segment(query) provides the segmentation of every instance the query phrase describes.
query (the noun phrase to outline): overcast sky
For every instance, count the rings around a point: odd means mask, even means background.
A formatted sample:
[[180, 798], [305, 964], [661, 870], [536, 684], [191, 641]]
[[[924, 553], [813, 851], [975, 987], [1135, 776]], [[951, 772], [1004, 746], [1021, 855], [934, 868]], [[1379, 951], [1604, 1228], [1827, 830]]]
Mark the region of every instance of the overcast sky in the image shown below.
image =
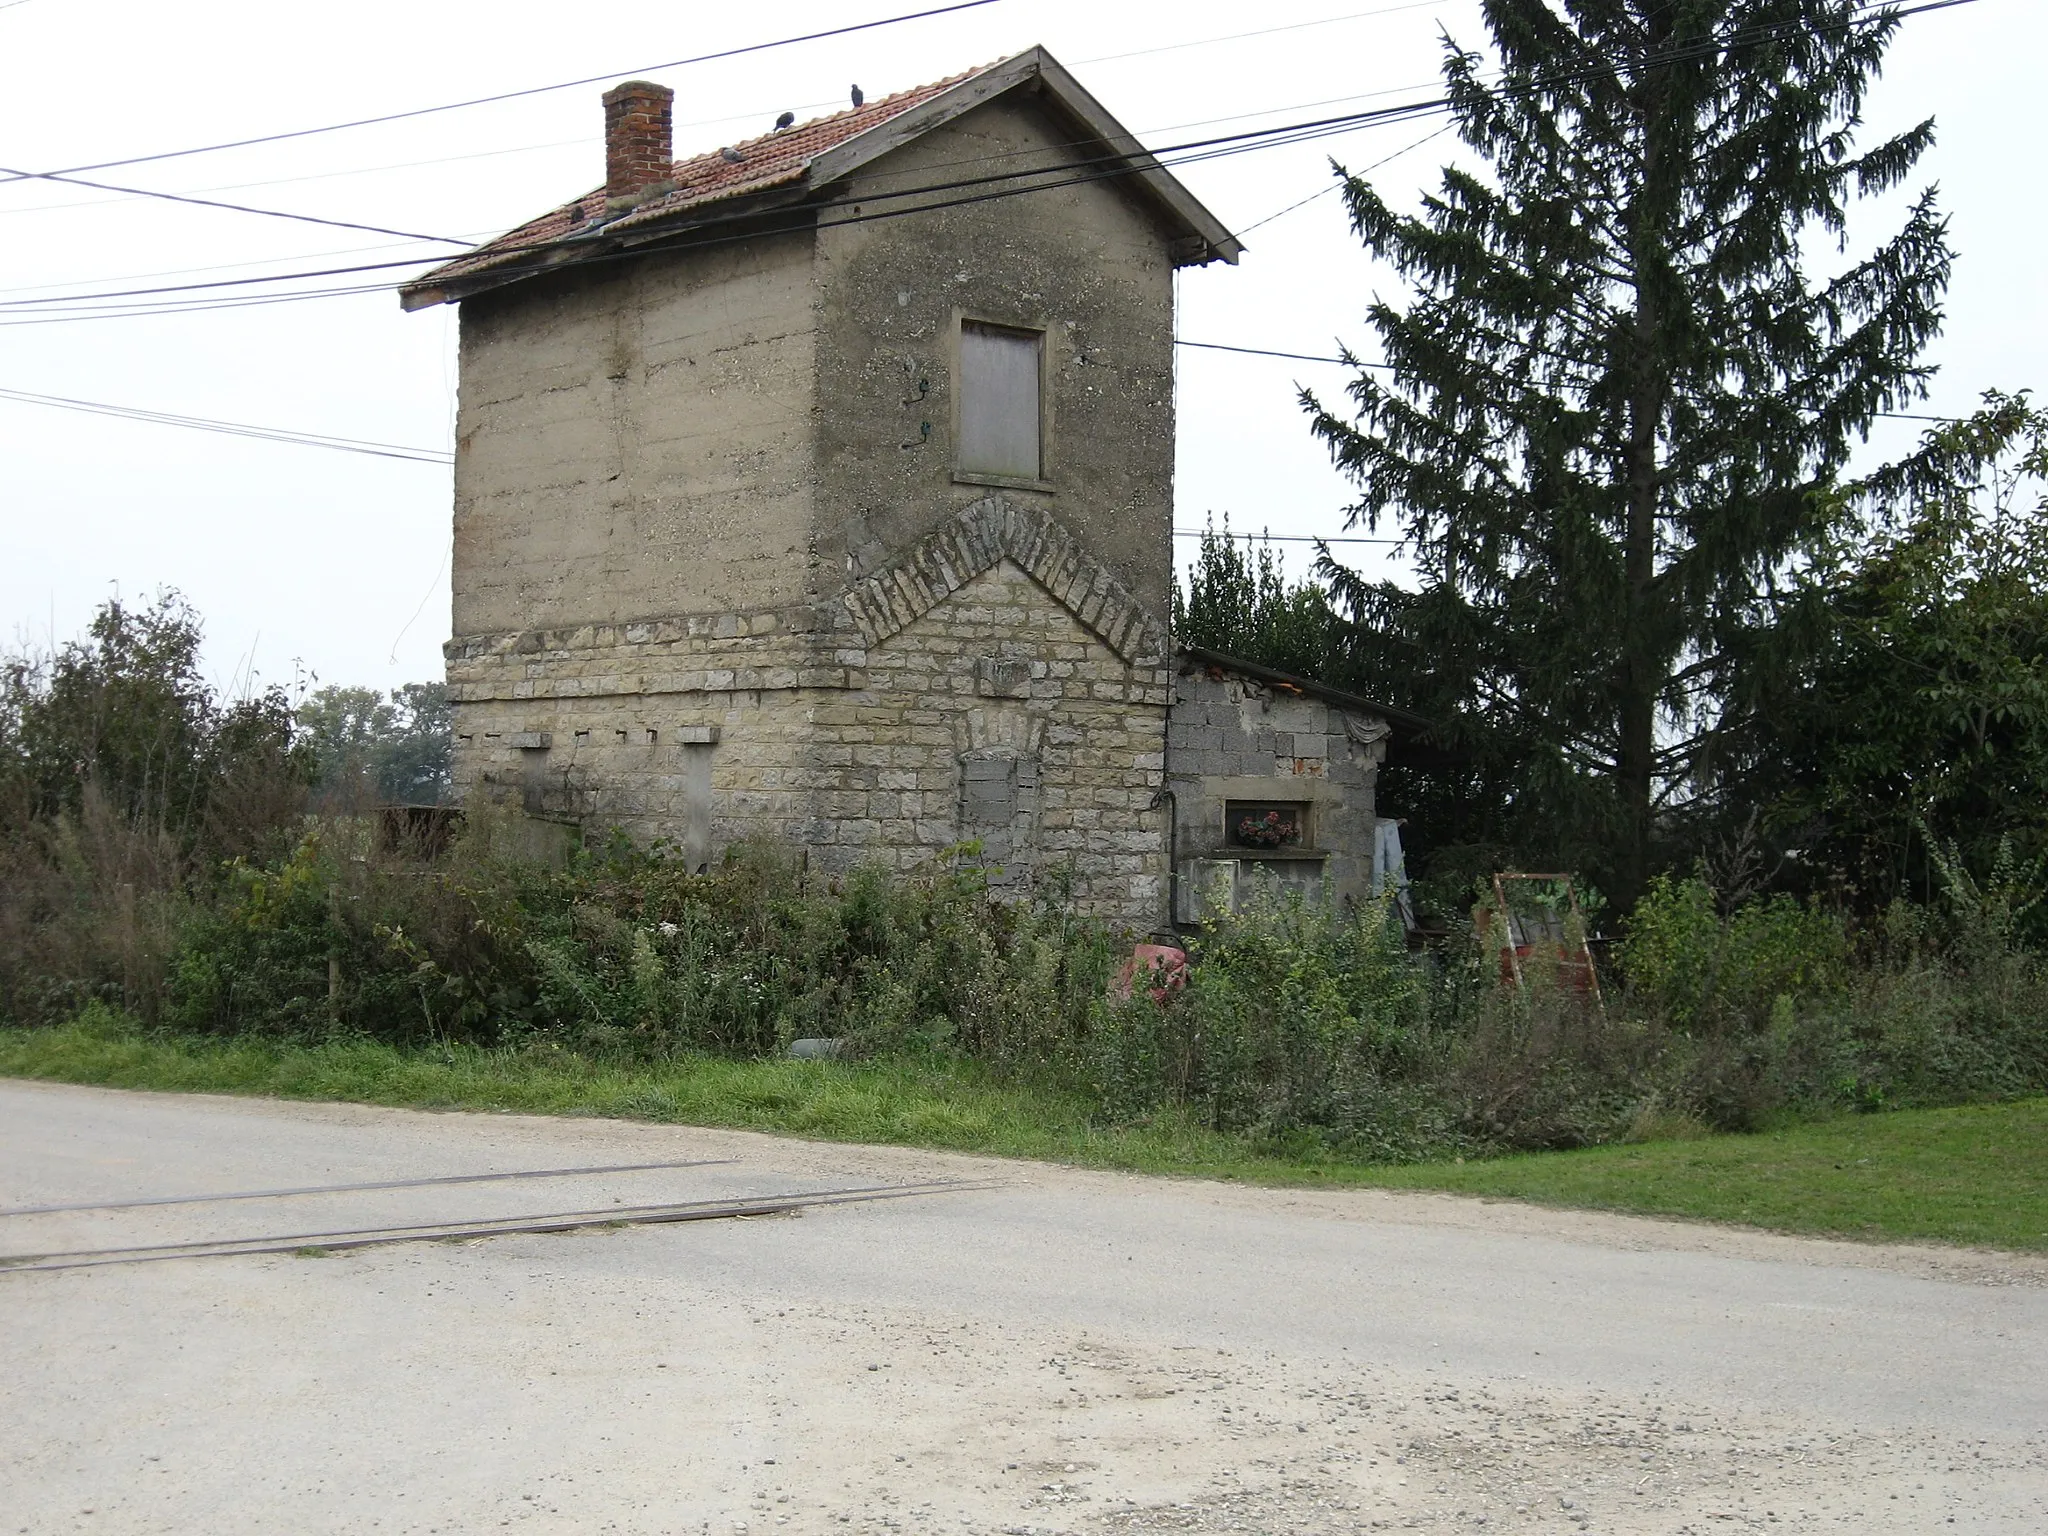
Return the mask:
[[[784, 0], [773, 8], [641, 2], [352, 4], [18, 0], [0, 6], [0, 164], [23, 171], [68, 167], [377, 115], [585, 76], [649, 75], [675, 87], [678, 151], [693, 152], [766, 130], [780, 110], [833, 111], [857, 81], [872, 98], [1043, 42], [1127, 125], [1156, 145], [1431, 94], [1443, 30], [1480, 43], [1477, 0], [1321, 0], [1300, 4], [1022, 0], [716, 64], [650, 71], [663, 60], [919, 9], [916, 0]], [[384, 687], [439, 675], [448, 622], [449, 470], [438, 464], [356, 456], [0, 401], [0, 625], [15, 645], [75, 635], [104, 596], [179, 588], [205, 616], [216, 676], [289, 683], [299, 674]], [[389, 292], [239, 308], [23, 325], [20, 310], [0, 310], [0, 388], [431, 449], [449, 447], [454, 409], [453, 309], [403, 315]], [[2048, 9], [2034, 0], [1982, 0], [1907, 21], [1871, 110], [1871, 137], [1933, 114], [1941, 139], [1915, 184], [1939, 182], [1960, 257], [1931, 411], [1964, 412], [1983, 389], [2041, 384], [2044, 333], [2041, 60], [2048, 55]], [[96, 173], [103, 180], [422, 234], [481, 239], [601, 181], [601, 83], [385, 125]], [[1318, 354], [1342, 338], [1370, 351], [1361, 315], [1382, 274], [1360, 252], [1328, 187], [1333, 154], [1406, 203], [1435, 178], [1455, 142], [1430, 122], [1371, 127], [1336, 139], [1187, 166], [1183, 179], [1247, 241], [1244, 262], [1182, 275], [1182, 338]], [[0, 187], [0, 301], [399, 259], [438, 248], [384, 236], [22, 180]], [[1325, 365], [1182, 351], [1177, 524], [1228, 514], [1235, 529], [1341, 534], [1348, 489], [1304, 431], [1296, 383], [1338, 390], [1343, 371]], [[1851, 237], [1875, 241], [1898, 224], [1898, 198], [1863, 213]], [[1877, 449], [1903, 448], [1914, 428], [1897, 425]]]

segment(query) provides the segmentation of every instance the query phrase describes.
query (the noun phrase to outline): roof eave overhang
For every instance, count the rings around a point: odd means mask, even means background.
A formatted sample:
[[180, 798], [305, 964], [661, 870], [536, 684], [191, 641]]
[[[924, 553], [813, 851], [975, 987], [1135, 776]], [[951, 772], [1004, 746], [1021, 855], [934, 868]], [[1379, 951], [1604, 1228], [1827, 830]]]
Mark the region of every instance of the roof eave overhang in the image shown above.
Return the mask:
[[1204, 664], [1235, 672], [1263, 683], [1297, 689], [1354, 712], [1376, 716], [1412, 732], [1424, 733], [1433, 729], [1433, 721], [1400, 707], [1386, 705], [1324, 684], [1314, 679], [1286, 672], [1200, 646], [1181, 644], [1176, 648], [1179, 654]]
[[1171, 252], [1176, 266], [1239, 261], [1243, 244], [1042, 47], [1035, 47], [977, 73], [921, 103], [842, 142], [812, 159], [802, 178], [785, 187], [744, 199], [725, 198], [609, 234], [601, 229], [564, 238], [498, 265], [445, 280], [428, 277], [398, 290], [402, 309], [411, 311], [454, 302], [542, 274], [641, 247], [688, 246], [691, 229], [711, 223], [730, 224], [752, 212], [770, 213], [809, 203], [815, 207], [824, 190], [912, 140], [1018, 88], [1037, 85], [1046, 104], [1073, 123], [1087, 142], [1102, 146], [1106, 179], [1151, 203], [1175, 231]]
[[[797, 183], [739, 198], [726, 198], [619, 229], [608, 225], [542, 245], [500, 264], [450, 279], [400, 287], [401, 309], [411, 311], [464, 299], [534, 277], [604, 259], [643, 254], [669, 246], [685, 248], [698, 243], [689, 239], [694, 230], [715, 224], [724, 228], [722, 238], [744, 239], [807, 229], [815, 215], [807, 184]], [[771, 225], [767, 220], [793, 212], [802, 216]]]

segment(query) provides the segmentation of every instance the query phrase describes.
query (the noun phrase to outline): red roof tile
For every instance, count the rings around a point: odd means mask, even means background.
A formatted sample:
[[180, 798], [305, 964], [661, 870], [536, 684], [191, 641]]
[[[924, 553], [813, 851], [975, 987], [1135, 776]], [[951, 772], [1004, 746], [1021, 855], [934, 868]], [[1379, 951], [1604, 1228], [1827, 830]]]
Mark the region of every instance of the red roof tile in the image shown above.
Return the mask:
[[[741, 158], [736, 164], [718, 149], [673, 163], [674, 189], [598, 226], [608, 232], [644, 225], [686, 210], [803, 181], [815, 159], [851, 139], [914, 108], [994, 66], [986, 66], [730, 146]], [[487, 272], [592, 225], [606, 210], [602, 186], [500, 236], [402, 286], [401, 293], [421, 292]]]

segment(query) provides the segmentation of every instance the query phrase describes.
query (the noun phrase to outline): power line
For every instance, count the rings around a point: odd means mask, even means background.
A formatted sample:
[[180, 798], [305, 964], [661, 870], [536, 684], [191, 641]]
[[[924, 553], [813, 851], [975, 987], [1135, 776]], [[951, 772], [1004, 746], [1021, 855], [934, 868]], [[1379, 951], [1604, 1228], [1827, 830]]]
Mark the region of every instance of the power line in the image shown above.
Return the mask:
[[167, 192], [121, 186], [55, 173], [23, 172], [0, 166], [0, 176], [16, 180], [39, 180], [182, 204], [339, 228], [397, 236], [409, 240], [449, 244], [472, 249], [474, 242], [435, 235], [420, 234], [348, 221], [261, 208]]
[[1378, 9], [1273, 26], [1245, 32], [1199, 39], [1077, 61], [1081, 65], [1091, 65], [1151, 56], [1228, 42], [1234, 42], [1382, 16], [1411, 10], [1440, 8], [1451, 0], [1408, 0], [1408, 2]]
[[1371, 369], [1392, 370], [1392, 364], [1361, 362], [1355, 359], [1302, 353], [1298, 352], [1213, 343], [1177, 338], [1174, 344], [1178, 346], [1204, 350], [1332, 364], [1346, 364]]
[[[1393, 364], [1368, 362], [1353, 358], [1212, 343], [1176, 338], [1176, 346], [1238, 354], [1295, 360], [1381, 371], [1394, 371]], [[1908, 420], [1953, 424], [1966, 418], [1899, 412], [1875, 412], [1875, 416], [1883, 419]]]
[[[219, 191], [296, 184], [309, 181], [378, 173], [384, 171], [429, 167], [450, 163], [587, 144], [587, 139], [577, 139], [482, 152], [472, 154], [396, 163], [391, 165], [321, 173], [309, 176], [280, 178], [264, 181], [241, 183], [196, 189], [194, 191]], [[1228, 117], [1184, 123], [1176, 126], [1181, 129], [1205, 126], [1215, 123], [1235, 121], [1248, 117], [1270, 116], [1278, 112], [1318, 106], [1352, 100], [1358, 100], [1392, 93], [1383, 91], [1370, 93], [1362, 97], [1335, 98], [1325, 101], [1294, 104], [1290, 107], [1276, 107]], [[194, 268], [169, 270], [98, 279], [97, 281], [141, 280], [150, 277], [182, 275], [187, 272], [224, 270], [239, 266], [267, 265], [277, 260], [288, 260], [293, 258], [271, 258], [261, 262], [223, 263]], [[122, 201], [121, 197], [108, 198], [67, 203], [38, 205], [28, 208], [0, 210], [0, 215], [70, 210], [80, 208], [112, 205]], [[958, 160], [928, 163], [920, 169], [927, 171], [961, 165], [980, 164], [1015, 158], [1013, 151], [962, 158]], [[28, 286], [10, 290], [0, 290], [0, 294], [35, 292], [39, 289], [88, 286], [93, 280], [88, 280]], [[1413, 145], [1365, 168], [1358, 174], [1366, 174], [1449, 130], [1440, 129]], [[134, 195], [163, 197], [175, 200], [193, 200], [192, 194], [174, 194], [149, 192], [138, 189], [114, 189], [126, 193], [132, 191]], [[763, 114], [755, 113], [708, 120], [695, 124], [678, 126], [700, 126], [750, 120]], [[379, 247], [360, 247], [346, 250], [310, 254], [298, 259], [318, 259], [322, 256], [339, 256]], [[1238, 233], [1248, 233], [1300, 205], [1295, 204], [1248, 226]], [[1056, 153], [1064, 149], [1082, 147], [1091, 141], [1086, 140], [1046, 147], [1041, 153]], [[362, 228], [381, 233], [396, 233], [407, 239], [440, 239], [444, 237], [416, 236], [394, 231], [384, 231], [373, 226], [344, 226]], [[1306, 202], [1327, 194], [1335, 186], [1323, 189], [1302, 202]], [[446, 242], [473, 247], [474, 243], [466, 238]], [[807, 103], [804, 110], [830, 104], [826, 103]], [[277, 274], [277, 280], [287, 280], [294, 274]], [[1013, 174], [1046, 174], [1046, 169], [1037, 172], [1025, 171]], [[52, 295], [52, 302], [62, 301], [66, 295]], [[421, 262], [443, 259], [436, 257], [422, 257]], [[285, 214], [276, 216], [295, 218], [303, 216]], [[270, 210], [247, 209], [241, 211], [266, 212]], [[87, 298], [93, 295], [76, 295], [80, 298]], [[323, 220], [312, 220], [312, 222], [335, 222]], [[82, 185], [98, 185], [94, 183], [78, 183]], [[239, 205], [220, 205], [232, 208]], [[1145, 130], [1148, 132], [1173, 130]], [[1432, 0], [1433, 4], [1442, 0]], [[1361, 13], [1371, 15], [1381, 13]], [[1207, 40], [1221, 41], [1230, 39]]]
[[[1438, 113], [1453, 105], [1446, 96], [1196, 140], [1150, 152], [1145, 163], [1133, 164], [1115, 152], [1082, 161], [1082, 167], [1116, 161], [1124, 163], [1027, 186], [1009, 186], [993, 192], [830, 220], [817, 216], [841, 204], [812, 205], [795, 211], [816, 228], [825, 229], [950, 208], [1147, 172], [1154, 166], [1175, 166], [1338, 135], [1379, 123]], [[261, 284], [356, 275], [424, 265], [441, 258], [411, 258], [384, 262], [212, 282], [0, 302], [0, 309], [35, 310], [58, 304], [78, 305], [112, 299], [143, 298]], [[752, 239], [805, 227], [755, 228], [738, 235], [704, 239], [703, 231], [736, 224], [755, 224], [764, 215], [761, 209], [743, 209], [707, 218], [677, 233], [677, 239], [696, 249]], [[900, 199], [1075, 170], [1071, 162], [863, 195], [863, 203]], [[1651, 62], [1668, 64], [1712, 48], [1753, 40], [1788, 29], [1785, 25], [1709, 40]], [[488, 252], [493, 258], [560, 250], [577, 242], [603, 240], [602, 230], [591, 235], [543, 240]], [[645, 246], [584, 257], [583, 264], [640, 258], [664, 248], [652, 241]], [[384, 284], [369, 284], [274, 297], [273, 302], [375, 291]], [[108, 317], [88, 311], [50, 314], [0, 324], [25, 324]], [[1970, 4], [1977, 0], [1929, 0], [1918, 7], [1887, 13], [1894, 17]], [[508, 282], [527, 274], [515, 262], [490, 271]], [[131, 314], [171, 313], [167, 302], [132, 308]], [[187, 313], [210, 306], [196, 303], [182, 307]], [[242, 307], [230, 300], [217, 307]], [[1865, 6], [1859, 16], [1881, 7]], [[1303, 360], [1332, 361], [1303, 355]]]
[[[1205, 38], [1124, 53], [1078, 60], [1076, 65], [1083, 66], [1144, 57], [1327, 25], [1375, 17], [1401, 11], [1439, 7], [1450, 0], [1412, 0], [1409, 4], [1260, 29], [1249, 32]], [[213, 191], [245, 190], [396, 170], [419, 168], [462, 161], [582, 145], [586, 140], [577, 139], [486, 151], [470, 154], [404, 162], [383, 166], [365, 167], [193, 189], [186, 196]], [[1297, 110], [1396, 93], [1400, 90], [1425, 88], [1429, 82], [1354, 96], [1268, 109], [1264, 112], [1239, 114], [1237, 118], [1267, 115], [1273, 112]], [[772, 114], [769, 110], [758, 109], [752, 112], [675, 124], [677, 129], [717, 126], [729, 123], [765, 120]], [[120, 200], [113, 198], [43, 205], [4, 210], [9, 214], [55, 211], [103, 205]], [[0, 175], [18, 179], [36, 179], [57, 180], [69, 173], [33, 173], [0, 169]], [[1233, 120], [1229, 117], [1174, 125], [1169, 131]], [[153, 193], [131, 188], [114, 188], [121, 195], [170, 196], [174, 194]], [[812, 110], [834, 105], [831, 101], [799, 104], [797, 111]], [[83, 167], [77, 169], [103, 169], [116, 164], [143, 163], [135, 160]], [[27, 0], [13, 0], [13, 3], [27, 3]]]
[[[1285, 24], [1244, 33], [1194, 40], [1188, 43], [1164, 45], [1156, 48], [1134, 51], [1126, 54], [1106, 56], [1081, 62], [1088, 63], [1107, 62], [1118, 59], [1141, 57], [1188, 48], [1240, 40], [1310, 27], [1366, 18], [1409, 9], [1428, 8], [1444, 3], [1444, 0], [1413, 0], [1409, 4], [1321, 19], [1303, 23]], [[216, 205], [239, 211], [291, 219], [302, 219], [309, 222], [339, 224], [343, 227], [360, 228], [374, 232], [404, 234], [405, 232], [389, 231], [376, 226], [348, 224], [339, 221], [315, 219], [307, 216], [279, 213], [269, 210], [249, 208], [233, 204]], [[142, 189], [111, 187], [104, 187], [100, 183], [81, 182], [76, 184], [99, 187], [126, 195], [131, 195], [162, 198], [166, 200], [192, 202], [202, 206], [217, 206], [189, 194], [156, 193]], [[11, 177], [15, 179], [42, 179], [60, 181], [70, 179], [70, 172], [31, 173], [0, 169], [0, 178]], [[71, 168], [75, 170], [101, 169], [112, 165], [138, 163], [157, 158], [170, 158], [177, 154], [202, 152], [203, 151], [175, 151], [172, 155], [141, 157], [128, 161], [104, 162], [97, 165]], [[892, 23], [896, 20], [918, 19], [927, 15], [943, 14], [944, 10], [916, 13], [915, 15], [856, 26], [841, 31], [856, 31]], [[782, 46], [791, 41], [804, 41], [819, 37], [833, 36], [838, 33], [829, 32], [808, 35], [804, 38], [785, 40], [781, 43], [761, 44], [735, 52], [749, 52], [772, 47]], [[536, 88], [532, 91], [509, 93], [514, 96], [533, 94], [541, 91], [567, 88], [571, 85], [593, 83], [594, 79], [613, 78], [606, 76], [578, 82], [569, 82], [559, 86]], [[1970, 0], [1937, 0], [1937, 3], [1921, 8], [1926, 9], [1940, 9], [1953, 4], [1970, 3]], [[1248, 228], [1260, 227], [1292, 209], [1296, 204], [1258, 221]], [[465, 242], [437, 236], [406, 236], [410, 238], [432, 239], [439, 243], [468, 244]], [[323, 179], [320, 177], [286, 178], [270, 183], [255, 183], [246, 185], [284, 184], [296, 180]], [[421, 112], [452, 110], [455, 106], [472, 105], [477, 103], [455, 103], [452, 107], [421, 109]], [[303, 130], [298, 133], [274, 136], [286, 138], [301, 136], [307, 133], [331, 131], [323, 130]], [[1880, 0], [1873, 0], [1873, 4], [1867, 4], [1861, 8], [1866, 11], [1874, 8]], [[1269, 115], [1265, 113], [1238, 114], [1238, 121], [1247, 116]], [[390, 120], [379, 118], [359, 120], [363, 123]], [[237, 141], [235, 144], [269, 142], [260, 140]], [[973, 0], [974, 4], [994, 3], [994, 0]], [[402, 118], [421, 114], [416, 112], [395, 115]], [[947, 10], [971, 8], [965, 5], [943, 8]], [[1744, 36], [1737, 33], [1729, 40], [1742, 41]], [[975, 157], [980, 160], [990, 160], [1002, 157], [992, 156]], [[710, 122], [721, 122], [737, 120], [730, 118], [710, 120]], [[496, 100], [506, 98], [495, 97], [477, 99], [481, 101]], [[729, 56], [725, 55], [705, 55], [705, 59]], [[1384, 92], [1368, 93], [1366, 96], [1391, 94]], [[414, 164], [445, 163], [438, 161], [425, 161]], [[230, 187], [198, 190], [234, 190]], [[1234, 120], [1230, 118], [1209, 120], [1217, 122]], [[683, 60], [676, 63], [698, 62], [702, 60]], [[212, 147], [221, 148], [236, 147], [232, 144]], [[343, 124], [336, 127], [356, 126], [360, 124]], [[330, 174], [356, 174], [351, 171]], [[649, 68], [666, 68], [672, 66], [662, 65]], [[1054, 148], [1069, 148], [1078, 146], [1067, 145]], [[89, 204], [55, 206], [91, 206]], [[1288, 110], [1284, 108], [1270, 109], [1270, 111]], [[1198, 123], [1181, 126], [1202, 126]], [[1325, 103], [1311, 103], [1303, 105], [1320, 105]], [[479, 157], [448, 157], [452, 159]], [[1347, 98], [1331, 99], [1338, 102]], [[1758, 29], [1766, 33], [1771, 29]], [[1302, 201], [1314, 201], [1313, 197]], [[534, 146], [535, 148], [556, 146]], [[1347, 99], [1368, 99], [1363, 97]], [[706, 124], [687, 126], [702, 126]]]
[[[256, 189], [412, 169], [570, 147], [589, 147], [589, 138], [583, 137], [447, 156], [188, 189], [185, 195]], [[1260, 110], [1140, 129], [1139, 134], [1165, 133], [1366, 100], [1428, 88], [1434, 81], [1422, 81], [1365, 93], [1278, 105]], [[115, 205], [124, 199], [113, 197], [0, 209], [0, 217]], [[769, 120], [775, 109], [759, 109], [673, 125], [678, 130]], [[1008, 158], [1011, 151], [929, 163], [922, 168], [928, 170]], [[796, 104], [796, 111], [820, 110], [838, 105], [836, 100]], [[1047, 147], [1048, 151], [1080, 147], [1091, 141], [1081, 139]], [[1198, 46], [1211, 42], [1230, 41], [1235, 37], [1203, 40], [1173, 47]], [[1134, 57], [1170, 49], [1153, 49], [1116, 57]], [[1077, 67], [1102, 61], [1080, 60]]]
[[[179, 269], [161, 269], [138, 273], [102, 275], [94, 278], [69, 280], [0, 290], [0, 296], [27, 294], [47, 294], [52, 301], [61, 301], [70, 296], [53, 290], [87, 288], [97, 283], [144, 280], [222, 271], [232, 271], [276, 266], [281, 263], [294, 262], [400, 249], [410, 241], [384, 241], [373, 244], [327, 251], [306, 253], [302, 252], [242, 261], [214, 263]], [[487, 237], [492, 231], [477, 231], [478, 238]]]
[[[1340, 189], [1347, 182], [1338, 180], [1236, 231], [1239, 238]], [[1444, 125], [1405, 147], [1349, 175], [1354, 178], [1368, 175], [1449, 132], [1454, 125]]]
[[166, 426], [180, 427], [296, 445], [445, 465], [453, 463], [454, 454], [445, 451], [288, 430], [85, 400], [0, 388], [0, 400], [56, 408]]
[[[1179, 166], [1263, 148], [1310, 141], [1443, 108], [1448, 99], [1437, 99], [1199, 139], [1145, 153], [1146, 164], [1128, 164], [1124, 155], [1114, 152], [1082, 161], [1009, 171], [887, 191], [862, 193], [861, 204], [901, 200], [1028, 178], [1079, 172], [1056, 180], [906, 208], [888, 209], [837, 219], [814, 219], [818, 228], [834, 228], [1144, 173], [1157, 166]], [[448, 258], [422, 257], [258, 277], [94, 293], [54, 298], [4, 301], [0, 309], [36, 309], [55, 304], [146, 297], [266, 283], [347, 276], [428, 265]], [[677, 233], [696, 249], [725, 242], [699, 238], [702, 231], [737, 224], [755, 224], [764, 212], [752, 207], [710, 217]], [[604, 239], [602, 230], [591, 235], [541, 240], [484, 253], [494, 257], [552, 251]], [[807, 221], [844, 204], [811, 205], [797, 210]], [[736, 238], [751, 239], [800, 227], [793, 224], [784, 230], [753, 229]], [[652, 245], [617, 254], [616, 259], [636, 259], [659, 247]], [[493, 270], [503, 278], [521, 275], [516, 265]], [[373, 291], [386, 285], [375, 283], [356, 291]], [[601, 255], [587, 258], [585, 263], [614, 258]]]
[[[616, 80], [625, 75], [643, 74], [728, 59], [783, 47], [842, 36], [989, 5], [999, 0], [960, 0], [950, 5], [649, 65], [454, 102], [326, 125], [70, 167], [43, 176], [58, 176], [187, 157], [394, 122]], [[20, 173], [10, 173], [10, 179], [27, 179]]]

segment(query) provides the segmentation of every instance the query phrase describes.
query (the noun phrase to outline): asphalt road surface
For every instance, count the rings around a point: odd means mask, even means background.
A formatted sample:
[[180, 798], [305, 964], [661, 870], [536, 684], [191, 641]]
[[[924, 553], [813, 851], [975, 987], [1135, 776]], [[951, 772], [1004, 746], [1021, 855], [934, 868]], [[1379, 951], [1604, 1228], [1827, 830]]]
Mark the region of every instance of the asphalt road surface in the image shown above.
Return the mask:
[[[142, 1094], [0, 1082], [0, 1312], [0, 1532], [45, 1533], [993, 1533], [1475, 1531], [1614, 1533], [2048, 1531], [2048, 1261], [1955, 1251], [1835, 1244], [1427, 1195], [1272, 1191], [674, 1127]], [[148, 1204], [186, 1196], [401, 1182], [394, 1187]]]

